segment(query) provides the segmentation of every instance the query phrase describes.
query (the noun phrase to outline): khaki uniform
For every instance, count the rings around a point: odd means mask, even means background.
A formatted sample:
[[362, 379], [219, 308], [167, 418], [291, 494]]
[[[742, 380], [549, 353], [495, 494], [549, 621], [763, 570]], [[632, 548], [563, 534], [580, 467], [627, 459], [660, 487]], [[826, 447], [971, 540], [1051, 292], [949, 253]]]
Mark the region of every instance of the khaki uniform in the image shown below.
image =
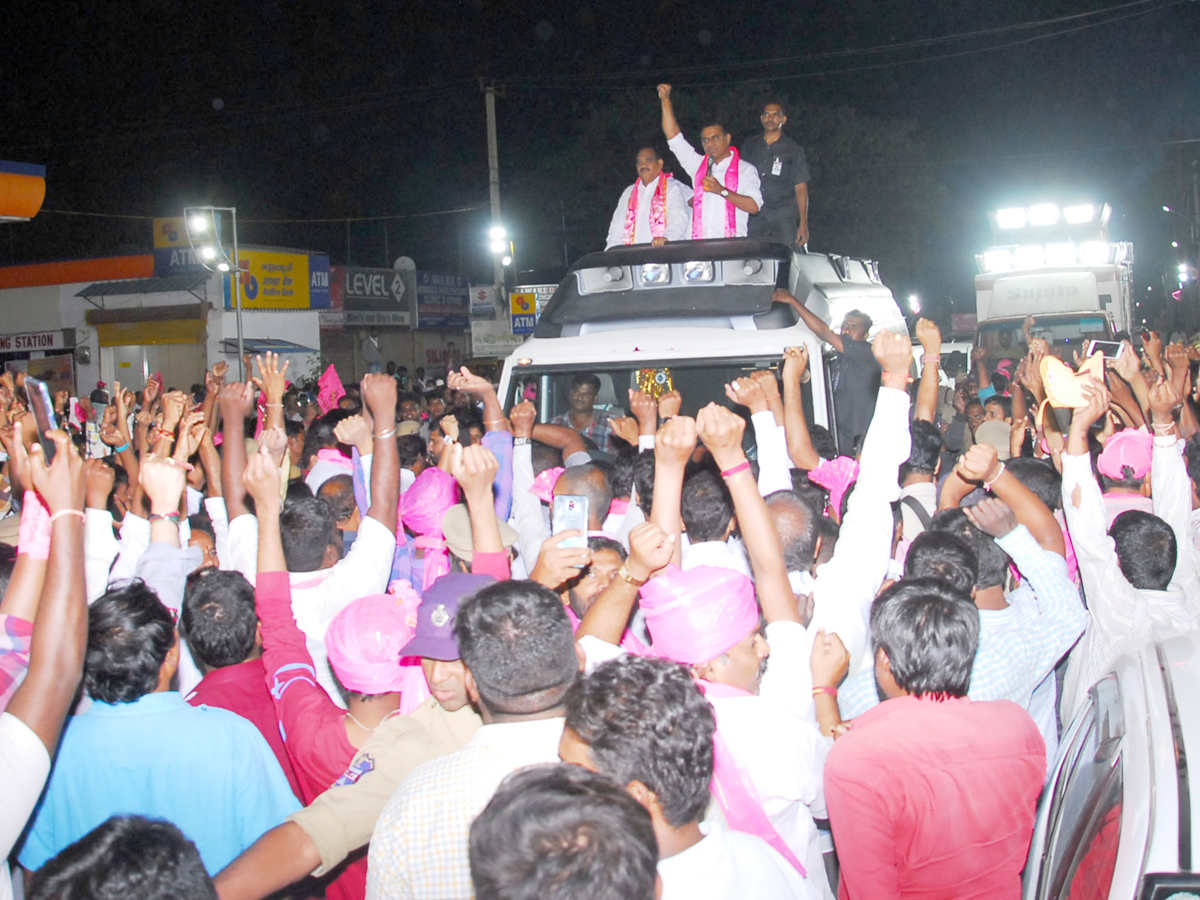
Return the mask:
[[407, 716], [396, 716], [383, 722], [355, 756], [346, 772], [336, 784], [315, 799], [312, 804], [289, 817], [307, 833], [317, 847], [323, 864], [312, 874], [319, 876], [335, 868], [353, 851], [367, 844], [381, 812], [403, 778], [418, 765], [460, 749], [468, 743], [482, 724], [480, 717], [469, 705], [453, 713], [445, 711], [432, 697]]

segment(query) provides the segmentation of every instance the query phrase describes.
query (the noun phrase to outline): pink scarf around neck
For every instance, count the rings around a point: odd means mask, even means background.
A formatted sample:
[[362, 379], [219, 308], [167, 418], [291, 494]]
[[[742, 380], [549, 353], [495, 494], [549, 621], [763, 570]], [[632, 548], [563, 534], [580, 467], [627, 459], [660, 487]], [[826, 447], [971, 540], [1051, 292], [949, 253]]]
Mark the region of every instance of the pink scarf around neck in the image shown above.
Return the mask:
[[[700, 196], [699, 202], [693, 204], [692, 229], [692, 240], [705, 239], [703, 223], [704, 197], [703, 180], [709, 173], [709, 158], [706, 154], [693, 179], [695, 193]], [[737, 193], [740, 156], [736, 147], [730, 147], [731, 159], [726, 175], [725, 188], [732, 193]], [[725, 203], [725, 225], [724, 236], [728, 238], [736, 236], [736, 207], [724, 197]]]
[[[666, 216], [666, 191], [667, 179], [671, 177], [667, 172], [660, 171], [655, 189], [651, 198], [648, 216], [651, 240], [665, 236]], [[636, 222], [642, 184], [640, 177], [634, 184], [627, 207], [624, 227], [623, 244], [630, 245], [635, 243]]]

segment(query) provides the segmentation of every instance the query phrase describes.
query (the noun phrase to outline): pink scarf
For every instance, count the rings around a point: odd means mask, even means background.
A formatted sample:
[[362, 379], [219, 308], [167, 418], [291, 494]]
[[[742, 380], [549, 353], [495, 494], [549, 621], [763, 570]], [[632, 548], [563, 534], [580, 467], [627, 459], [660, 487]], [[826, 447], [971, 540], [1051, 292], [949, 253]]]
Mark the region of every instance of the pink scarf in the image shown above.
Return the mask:
[[[693, 204], [692, 229], [692, 240], [704, 239], [703, 217], [704, 199], [703, 181], [708, 173], [709, 158], [706, 154], [692, 181], [696, 192], [700, 197], [700, 201]], [[731, 161], [727, 170], [725, 186], [731, 193], [737, 193], [740, 156], [736, 147], [730, 147]], [[736, 236], [736, 207], [725, 198], [726, 210], [726, 218], [724, 236], [728, 238]]]
[[[652, 196], [648, 215], [651, 239], [665, 237], [666, 217], [666, 184], [670, 174], [660, 171], [656, 188]], [[641, 190], [641, 179], [639, 178], [633, 186], [627, 208], [624, 227], [623, 244], [630, 245], [635, 243], [636, 220]]]
[[[778, 833], [763, 810], [762, 802], [748, 774], [728, 749], [718, 728], [714, 735], [714, 775], [711, 789], [719, 802], [730, 829], [759, 836], [777, 850], [804, 878], [807, 874], [806, 869]], [[718, 697], [752, 697], [749, 692], [724, 684], [697, 679], [696, 684], [709, 700]]]
[[319, 460], [331, 463], [351, 473], [353, 472], [353, 463], [351, 458], [346, 456], [339, 450], [335, 447], [318, 450], [317, 456]]

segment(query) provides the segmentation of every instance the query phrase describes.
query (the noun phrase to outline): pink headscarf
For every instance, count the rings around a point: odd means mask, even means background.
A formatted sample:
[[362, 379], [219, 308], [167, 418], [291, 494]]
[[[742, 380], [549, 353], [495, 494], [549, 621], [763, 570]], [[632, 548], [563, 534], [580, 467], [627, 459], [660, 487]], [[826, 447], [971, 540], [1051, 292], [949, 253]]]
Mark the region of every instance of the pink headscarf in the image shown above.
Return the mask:
[[850, 486], [858, 477], [859, 463], [851, 457], [840, 456], [830, 461], [824, 461], [809, 473], [809, 480], [829, 490], [830, 494], [829, 508], [836, 513], [840, 511], [842, 499]]
[[[441, 522], [447, 510], [458, 502], [458, 487], [453, 476], [438, 467], [428, 467], [418, 475], [412, 486], [399, 498], [399, 517], [401, 525], [416, 534], [415, 545], [426, 551], [422, 591], [438, 578], [449, 572], [449, 555], [445, 545]], [[398, 528], [398, 539], [403, 540], [402, 532]]]
[[758, 628], [760, 616], [752, 582], [743, 575], [728, 568], [701, 566], [684, 571], [672, 565], [664, 573], [641, 587], [640, 604], [650, 633], [652, 655], [690, 665], [707, 662], [726, 652]]

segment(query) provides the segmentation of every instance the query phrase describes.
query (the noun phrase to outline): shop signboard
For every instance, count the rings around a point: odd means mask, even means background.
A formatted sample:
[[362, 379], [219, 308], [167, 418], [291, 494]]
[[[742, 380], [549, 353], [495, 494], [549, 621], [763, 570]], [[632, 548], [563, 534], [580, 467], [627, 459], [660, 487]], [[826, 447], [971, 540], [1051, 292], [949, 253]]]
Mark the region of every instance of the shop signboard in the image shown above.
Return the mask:
[[[241, 289], [241, 306], [246, 309], [321, 309], [330, 307], [328, 257], [290, 251], [243, 249], [239, 251], [239, 259], [243, 266]], [[231, 309], [234, 305], [231, 290], [231, 278], [227, 274], [223, 279], [225, 306]]]
[[0, 353], [59, 350], [66, 347], [62, 330], [44, 332], [26, 333], [0, 336]]
[[[333, 266], [331, 282], [331, 300], [333, 308], [342, 308], [348, 313], [367, 313], [378, 314], [372, 323], [365, 317], [353, 324], [409, 324], [415, 291], [415, 273], [410, 270]], [[346, 320], [349, 325], [352, 317]]]
[[470, 289], [467, 276], [437, 273], [417, 270], [416, 275], [416, 302], [417, 320], [416, 327], [421, 329], [465, 331], [469, 329]]
[[509, 319], [498, 317], [494, 319], [476, 319], [471, 322], [471, 351], [474, 358], [506, 357], [523, 343], [525, 339], [523, 335], [515, 335], [511, 333]]
[[520, 292], [514, 291], [510, 296], [511, 330], [514, 335], [525, 335], [532, 334], [536, 325], [537, 317], [536, 294], [532, 292]]
[[203, 271], [205, 267], [191, 246], [185, 228], [184, 217], [170, 217], [153, 219], [153, 242], [154, 276], [163, 277], [197, 271]]

